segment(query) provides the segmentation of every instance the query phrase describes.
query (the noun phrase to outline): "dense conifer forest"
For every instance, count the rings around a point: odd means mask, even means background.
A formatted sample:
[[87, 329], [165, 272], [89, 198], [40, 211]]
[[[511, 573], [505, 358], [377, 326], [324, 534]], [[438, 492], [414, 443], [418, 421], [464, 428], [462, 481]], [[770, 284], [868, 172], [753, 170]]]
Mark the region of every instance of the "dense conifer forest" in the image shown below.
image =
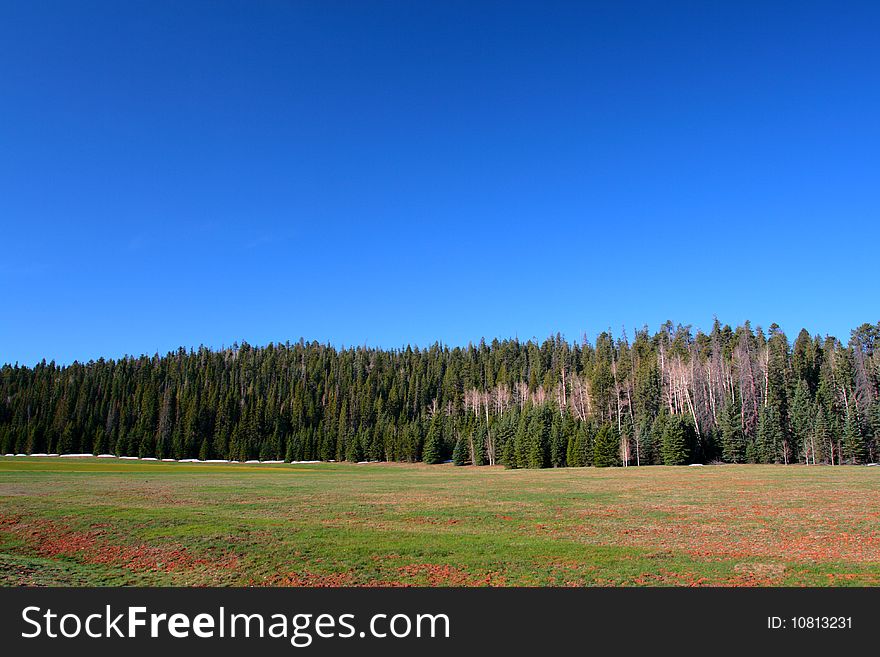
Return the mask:
[[708, 334], [668, 322], [653, 334], [643, 328], [632, 337], [604, 332], [594, 341], [568, 342], [558, 335], [542, 342], [507, 340], [453, 348], [439, 344], [423, 349], [334, 348], [311, 341], [254, 347], [245, 343], [217, 351], [206, 349], [58, 366], [44, 361], [32, 368], [5, 364], [0, 381], [0, 453], [109, 453], [141, 457], [249, 460], [372, 460], [442, 462], [522, 468], [707, 463], [859, 464], [876, 461], [880, 440], [880, 349], [876, 349], [880, 325], [864, 324], [852, 332], [847, 343], [801, 331], [792, 344], [775, 323], [766, 332], [747, 323], [735, 329], [717, 322]]

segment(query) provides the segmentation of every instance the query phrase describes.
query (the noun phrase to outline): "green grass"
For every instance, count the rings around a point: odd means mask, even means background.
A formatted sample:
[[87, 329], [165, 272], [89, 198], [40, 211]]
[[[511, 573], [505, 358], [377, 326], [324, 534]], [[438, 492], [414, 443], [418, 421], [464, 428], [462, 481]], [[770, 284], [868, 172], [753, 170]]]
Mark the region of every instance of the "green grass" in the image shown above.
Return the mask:
[[534, 471], [391, 464], [228, 465], [18, 457], [0, 459], [0, 585], [789, 585], [880, 585], [880, 467], [728, 466], [693, 468], [562, 469]]

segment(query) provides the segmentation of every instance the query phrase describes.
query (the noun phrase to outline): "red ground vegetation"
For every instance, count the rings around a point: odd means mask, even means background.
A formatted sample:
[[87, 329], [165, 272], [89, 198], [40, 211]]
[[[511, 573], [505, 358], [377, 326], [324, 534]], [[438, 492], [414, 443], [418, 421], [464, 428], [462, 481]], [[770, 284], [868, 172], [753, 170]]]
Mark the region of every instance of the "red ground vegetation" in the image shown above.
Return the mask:
[[6, 516], [0, 520], [0, 531], [9, 531], [25, 539], [40, 556], [52, 558], [61, 556], [68, 557], [75, 556], [87, 563], [119, 566], [134, 571], [162, 571], [167, 572], [190, 569], [201, 566], [234, 570], [238, 566], [238, 557], [232, 554], [216, 559], [198, 556], [182, 546], [136, 545], [112, 543], [112, 534], [107, 523], [95, 525], [88, 531], [74, 531], [59, 523], [47, 520], [29, 522], [15, 521]]

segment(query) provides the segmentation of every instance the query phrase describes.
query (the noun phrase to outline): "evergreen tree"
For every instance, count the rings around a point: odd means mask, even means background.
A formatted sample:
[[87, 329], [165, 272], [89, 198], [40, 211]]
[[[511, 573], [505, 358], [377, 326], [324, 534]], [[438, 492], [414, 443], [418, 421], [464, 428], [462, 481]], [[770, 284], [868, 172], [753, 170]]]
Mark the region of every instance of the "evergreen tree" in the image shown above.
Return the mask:
[[874, 402], [871, 408], [870, 422], [869, 425], [871, 433], [871, 439], [869, 445], [869, 458], [871, 462], [876, 462], [880, 456], [880, 398]]
[[655, 445], [654, 463], [659, 465], [664, 463], [663, 454], [663, 437], [666, 425], [669, 418], [668, 413], [664, 410], [657, 415], [654, 419], [651, 428], [651, 432]]
[[423, 461], [428, 464], [434, 464], [441, 463], [444, 457], [443, 450], [442, 421], [442, 416], [438, 413], [432, 418], [424, 445], [423, 457]]
[[[817, 410], [813, 433], [814, 437], [814, 442], [813, 446], [818, 453], [826, 453], [829, 459], [833, 458], [834, 452], [828, 424], [823, 407], [819, 405]], [[825, 459], [817, 458], [820, 463]]]
[[205, 461], [211, 458], [209, 443], [207, 437], [202, 440], [199, 452], [199, 460]]
[[549, 459], [548, 440], [548, 430], [545, 419], [545, 413], [543, 408], [537, 408], [532, 411], [527, 430], [527, 464], [529, 468], [542, 468], [547, 467]]
[[807, 381], [802, 379], [797, 383], [790, 410], [791, 433], [795, 448], [800, 458], [807, 462], [812, 456], [812, 436], [814, 419], [813, 408]]
[[517, 424], [516, 418], [516, 414], [512, 412], [508, 412], [502, 416], [493, 429], [496, 442], [496, 449], [500, 458], [500, 462], [507, 467], [511, 467], [510, 460], [514, 458], [513, 451], [514, 438]]
[[568, 440], [564, 431], [564, 420], [562, 416], [558, 414], [553, 414], [550, 429], [550, 465], [553, 467], [563, 467], [566, 465], [567, 449]]
[[62, 433], [58, 448], [58, 452], [61, 454], [68, 454], [73, 453], [74, 435], [74, 431], [72, 423], [68, 422], [65, 426]]
[[619, 436], [613, 426], [609, 424], [605, 424], [600, 427], [594, 441], [594, 448], [593, 465], [596, 467], [610, 467], [621, 465], [620, 454], [620, 441]]
[[569, 467], [583, 467], [593, 464], [592, 444], [589, 438], [587, 427], [581, 424], [576, 427], [573, 435], [569, 438], [566, 456], [566, 460]]
[[597, 428], [592, 422], [581, 424], [577, 431], [577, 435], [580, 447], [583, 462], [585, 466], [594, 466], [594, 446], [597, 432]]
[[722, 413], [721, 420], [721, 434], [722, 452], [724, 461], [728, 463], [742, 463], [745, 458], [745, 442], [741, 426], [741, 422], [737, 406], [732, 399], [725, 407]]
[[287, 443], [286, 449], [285, 456], [284, 460], [289, 463], [300, 460], [298, 457], [296, 447], [296, 441], [295, 437], [291, 437]]
[[364, 453], [360, 437], [357, 435], [353, 435], [347, 442], [346, 447], [345, 460], [354, 463], [358, 463], [365, 460]]
[[774, 406], [765, 406], [760, 413], [756, 449], [756, 455], [759, 462], [764, 463], [777, 463], [781, 461], [780, 454], [783, 447], [783, 432], [781, 427], [779, 414]]
[[485, 456], [485, 448], [487, 437], [487, 431], [484, 425], [480, 425], [475, 428], [473, 435], [473, 453], [472, 464], [476, 466], [480, 466], [484, 465], [486, 461]]
[[[244, 344], [221, 350], [179, 350], [160, 356], [130, 357], [61, 366], [44, 362], [32, 367], [0, 366], [0, 438], [9, 452], [84, 452], [177, 459], [204, 456], [232, 459], [342, 460], [350, 456], [373, 460], [421, 461], [447, 458], [460, 434], [468, 445], [468, 458], [479, 464], [491, 454], [507, 467], [591, 465], [597, 452], [594, 440], [599, 424], [614, 424], [630, 441], [629, 463], [663, 463], [663, 431], [668, 418], [693, 417], [686, 427], [688, 460], [787, 462], [797, 460], [840, 463], [876, 459], [880, 432], [880, 326], [864, 325], [853, 331], [847, 345], [832, 337], [821, 340], [802, 330], [791, 350], [779, 326], [771, 326], [768, 337], [748, 324], [735, 330], [716, 322], [709, 335], [667, 322], [655, 335], [640, 329], [632, 343], [603, 332], [596, 341], [571, 344], [554, 335], [542, 342], [510, 340], [451, 348], [437, 343], [425, 349], [382, 350], [363, 347], [343, 349], [302, 341], [258, 348]], [[426, 447], [426, 437], [438, 415], [443, 422]]]
[[510, 469], [514, 469], [518, 468], [518, 461], [516, 453], [515, 439], [512, 438], [504, 444], [503, 453], [503, 462], [506, 468]]
[[[94, 448], [92, 453], [96, 455], [105, 453], [107, 449], [106, 445], [106, 441], [104, 431], [101, 427], [96, 430], [95, 437]], [[35, 449], [34, 451], [40, 451]]]
[[137, 454], [139, 458], [151, 457], [155, 452], [155, 446], [151, 434], [144, 433], [140, 438]]
[[843, 446], [844, 450], [844, 457], [850, 464], [859, 464], [865, 462], [867, 455], [867, 447], [866, 442], [857, 413], [853, 404], [846, 415]]
[[650, 465], [655, 464], [656, 441], [652, 428], [651, 417], [643, 416], [638, 427], [636, 434], [636, 442], [638, 450], [638, 465]]
[[517, 467], [524, 468], [529, 466], [529, 453], [528, 449], [529, 445], [529, 439], [528, 428], [530, 421], [531, 409], [527, 409], [520, 414], [516, 432], [514, 437], [513, 464], [511, 467]]
[[691, 450], [690, 439], [691, 428], [688, 422], [681, 416], [668, 416], [663, 424], [663, 431], [661, 441], [661, 453], [664, 465], [670, 466], [683, 465], [689, 462]]
[[468, 460], [468, 450], [463, 439], [460, 438], [456, 441], [452, 457], [453, 464], [457, 466], [463, 466], [467, 464]]

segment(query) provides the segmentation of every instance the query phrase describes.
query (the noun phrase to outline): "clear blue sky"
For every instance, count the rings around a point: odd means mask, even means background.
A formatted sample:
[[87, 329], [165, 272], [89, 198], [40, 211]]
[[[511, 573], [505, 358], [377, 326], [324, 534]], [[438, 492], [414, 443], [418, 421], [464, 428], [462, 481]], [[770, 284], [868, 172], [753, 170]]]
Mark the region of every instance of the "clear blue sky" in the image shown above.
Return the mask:
[[714, 315], [728, 323], [780, 324], [792, 340], [801, 327], [846, 338], [851, 327], [880, 319], [877, 255], [880, 206], [880, 2], [624, 2], [582, 3], [396, 2], [45, 2], [0, 3], [0, 362], [72, 361], [193, 346], [312, 339], [341, 345], [466, 344], [482, 337], [544, 337], [558, 330], [571, 340], [609, 328], [656, 327], [666, 319], [709, 329]]

